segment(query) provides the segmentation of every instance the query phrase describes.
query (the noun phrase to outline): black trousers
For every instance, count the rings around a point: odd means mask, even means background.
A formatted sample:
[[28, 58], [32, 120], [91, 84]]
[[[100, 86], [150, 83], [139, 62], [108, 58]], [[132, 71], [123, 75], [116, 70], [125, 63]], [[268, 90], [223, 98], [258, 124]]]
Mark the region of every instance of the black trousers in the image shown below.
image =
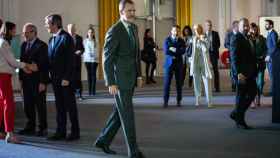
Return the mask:
[[273, 58], [272, 63], [272, 97], [272, 122], [275, 123], [280, 123], [280, 81], [279, 83], [280, 75], [280, 71], [279, 64], [280, 58], [279, 54], [280, 52], [276, 52], [279, 53]]
[[245, 114], [250, 105], [254, 100], [257, 93], [257, 89], [256, 80], [254, 79], [247, 79], [245, 83], [241, 83], [236, 80], [235, 79], [235, 83], [237, 83], [236, 90], [236, 106], [233, 112], [236, 114], [238, 121], [243, 122], [245, 122]]
[[38, 115], [39, 129], [43, 130], [46, 129], [47, 129], [47, 117], [46, 98], [46, 91], [40, 92], [39, 91], [39, 82], [31, 79], [26, 79], [22, 81], [23, 94], [24, 102], [24, 111], [27, 118], [27, 122], [25, 128], [30, 129], [34, 129], [35, 131], [36, 125], [36, 111]]
[[86, 70], [87, 68], [88, 83], [88, 87], [89, 95], [95, 95], [96, 93], [96, 82], [97, 76], [96, 72], [97, 72], [98, 63], [94, 62], [85, 62]]
[[220, 91], [219, 75], [218, 64], [218, 59], [215, 55], [211, 55], [211, 52], [210, 55], [210, 62], [211, 62], [214, 74], [214, 83], [215, 91]]
[[81, 98], [82, 96], [83, 88], [81, 78], [81, 63], [76, 63], [79, 65], [76, 65], [75, 70], [75, 77], [74, 86], [76, 90], [76, 91], [80, 96]]
[[[148, 61], [150, 62], [146, 62], [146, 80], [148, 81], [149, 80], [153, 80], [154, 76], [154, 71], [156, 68], [156, 61]], [[151, 66], [151, 70], [150, 68]]]
[[80, 135], [80, 131], [78, 117], [78, 113], [75, 96], [74, 89], [71, 85], [67, 86], [63, 87], [65, 86], [58, 85], [53, 83], [53, 87], [55, 96], [56, 109], [57, 113], [56, 116], [57, 126], [56, 133], [63, 134], [61, 135], [66, 135], [67, 113], [68, 111], [69, 115], [69, 116], [71, 124], [71, 134], [76, 135]]

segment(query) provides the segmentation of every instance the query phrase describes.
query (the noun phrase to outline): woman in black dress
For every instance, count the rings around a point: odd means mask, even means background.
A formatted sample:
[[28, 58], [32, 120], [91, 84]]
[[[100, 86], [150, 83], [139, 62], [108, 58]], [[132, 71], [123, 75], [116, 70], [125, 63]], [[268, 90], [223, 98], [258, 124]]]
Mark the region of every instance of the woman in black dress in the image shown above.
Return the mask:
[[[155, 50], [157, 47], [151, 34], [151, 30], [150, 29], [146, 29], [145, 31], [144, 38], [144, 48], [141, 55], [142, 55], [142, 59], [146, 64], [146, 84], [155, 83], [157, 82], [154, 79], [154, 71], [156, 68], [156, 63], [157, 59]], [[150, 68], [151, 66], [151, 70]]]

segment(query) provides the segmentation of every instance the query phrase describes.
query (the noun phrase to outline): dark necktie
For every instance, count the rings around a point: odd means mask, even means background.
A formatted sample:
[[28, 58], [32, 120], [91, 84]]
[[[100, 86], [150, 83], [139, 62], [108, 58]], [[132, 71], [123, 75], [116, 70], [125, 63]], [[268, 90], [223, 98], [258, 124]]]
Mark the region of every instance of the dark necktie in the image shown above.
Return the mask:
[[135, 47], [135, 39], [133, 31], [132, 25], [129, 25], [128, 27], [130, 40], [133, 46], [134, 49]]
[[56, 42], [56, 36], [53, 36], [52, 43], [51, 42], [51, 47], [53, 50]]
[[25, 51], [28, 52], [30, 51], [32, 44], [31, 46], [31, 42], [27, 42], [26, 48]]

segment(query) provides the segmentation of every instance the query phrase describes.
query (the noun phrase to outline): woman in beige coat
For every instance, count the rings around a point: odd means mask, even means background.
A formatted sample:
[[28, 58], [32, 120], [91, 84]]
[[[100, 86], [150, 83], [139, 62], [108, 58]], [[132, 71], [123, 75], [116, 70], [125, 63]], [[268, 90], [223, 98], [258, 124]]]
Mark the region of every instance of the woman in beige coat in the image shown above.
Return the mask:
[[203, 30], [202, 26], [198, 24], [199, 25], [194, 25], [193, 30], [194, 28], [195, 35], [193, 38], [192, 54], [191, 58], [190, 71], [190, 75], [192, 75], [194, 80], [194, 89], [196, 101], [195, 105], [198, 106], [200, 103], [201, 93], [202, 89], [201, 84], [201, 80], [204, 80], [203, 81], [208, 107], [212, 107], [212, 91], [211, 82], [212, 76], [210, 68], [208, 53], [207, 42], [205, 37], [204, 36]]

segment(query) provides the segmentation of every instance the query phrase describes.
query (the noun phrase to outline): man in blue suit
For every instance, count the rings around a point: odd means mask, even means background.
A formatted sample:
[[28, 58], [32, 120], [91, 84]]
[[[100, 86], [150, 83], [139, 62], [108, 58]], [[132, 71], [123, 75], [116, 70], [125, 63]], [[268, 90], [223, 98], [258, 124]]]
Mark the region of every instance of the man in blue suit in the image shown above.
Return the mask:
[[60, 15], [56, 14], [51, 14], [53, 15], [48, 15], [45, 19], [45, 27], [47, 28], [48, 32], [52, 34], [52, 36], [49, 41], [49, 48], [48, 52], [49, 62], [49, 68], [51, 80], [53, 86], [55, 97], [55, 101], [57, 113], [56, 117], [57, 125], [56, 133], [53, 136], [49, 137], [49, 140], [62, 140], [66, 138], [66, 132], [67, 112], [69, 112], [70, 121], [72, 126], [71, 127], [71, 133], [66, 140], [70, 141], [80, 139], [80, 132], [78, 118], [78, 114], [75, 96], [73, 84], [75, 66], [74, 61], [74, 56], [75, 48], [73, 39], [70, 34], [63, 30], [62, 25], [62, 19]]
[[280, 85], [278, 81], [279, 81], [280, 77], [280, 70], [279, 66], [280, 58], [279, 48], [278, 41], [278, 36], [277, 32], [273, 29], [274, 25], [274, 21], [268, 19], [266, 20], [265, 21], [265, 27], [268, 32], [266, 43], [267, 47], [267, 56], [265, 60], [267, 63], [267, 65], [270, 77], [271, 83], [270, 93], [272, 96], [272, 122], [275, 123], [280, 123], [280, 105], [279, 107], [280, 101]]
[[273, 29], [274, 27], [274, 22], [271, 20], [267, 19], [266, 21], [265, 19], [265, 29], [268, 31], [266, 43], [267, 45], [267, 58], [266, 56], [265, 60], [267, 63], [268, 70], [271, 83], [270, 90], [270, 95], [272, 95], [273, 79], [273, 66], [272, 62], [273, 56], [274, 58], [277, 53], [277, 46], [278, 36], [277, 32]]
[[183, 70], [183, 61], [182, 56], [185, 52], [186, 47], [183, 39], [179, 37], [180, 27], [177, 25], [173, 25], [171, 31], [171, 35], [166, 38], [164, 42], [164, 46], [163, 47], [165, 55], [164, 72], [164, 102], [163, 107], [166, 108], [168, 107], [168, 103], [170, 92], [170, 87], [172, 78], [174, 73], [175, 73], [176, 86], [177, 92], [177, 106], [179, 107], [181, 106], [182, 92], [182, 71], [186, 71], [187, 70]]

